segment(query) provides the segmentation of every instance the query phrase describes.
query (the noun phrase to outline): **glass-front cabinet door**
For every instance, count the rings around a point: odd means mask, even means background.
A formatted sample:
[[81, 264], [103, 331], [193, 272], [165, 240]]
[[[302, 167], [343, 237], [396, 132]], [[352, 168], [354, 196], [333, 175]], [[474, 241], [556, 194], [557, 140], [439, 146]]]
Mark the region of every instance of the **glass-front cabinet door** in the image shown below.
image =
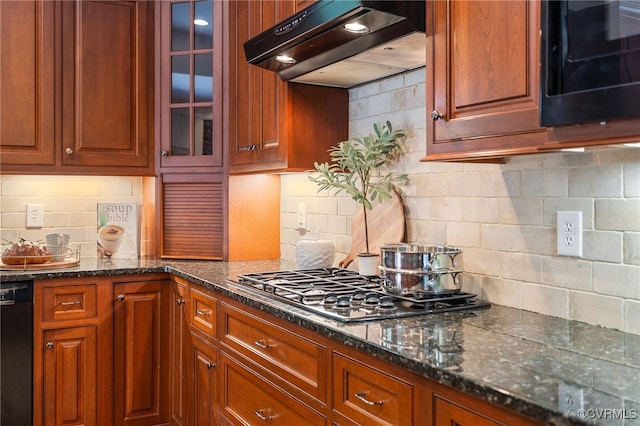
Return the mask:
[[222, 2], [213, 0], [162, 2], [159, 34], [161, 42], [160, 68], [161, 67], [159, 86], [160, 90], [160, 168], [200, 166], [214, 168], [222, 167], [222, 81], [221, 77], [222, 65]]

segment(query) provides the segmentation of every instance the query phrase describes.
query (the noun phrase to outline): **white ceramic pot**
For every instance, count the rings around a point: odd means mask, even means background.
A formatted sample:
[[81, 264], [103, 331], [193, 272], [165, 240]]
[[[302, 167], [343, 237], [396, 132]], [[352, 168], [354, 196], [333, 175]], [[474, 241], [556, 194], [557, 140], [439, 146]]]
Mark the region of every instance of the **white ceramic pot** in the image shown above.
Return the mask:
[[333, 267], [336, 249], [334, 243], [328, 240], [317, 240], [317, 234], [313, 235], [306, 235], [300, 240], [296, 246], [296, 259], [298, 268], [303, 269], [307, 269], [328, 268]]
[[357, 255], [358, 261], [358, 270], [360, 275], [368, 276], [372, 276], [379, 275], [378, 269], [380, 256], [378, 254], [370, 253], [361, 253]]

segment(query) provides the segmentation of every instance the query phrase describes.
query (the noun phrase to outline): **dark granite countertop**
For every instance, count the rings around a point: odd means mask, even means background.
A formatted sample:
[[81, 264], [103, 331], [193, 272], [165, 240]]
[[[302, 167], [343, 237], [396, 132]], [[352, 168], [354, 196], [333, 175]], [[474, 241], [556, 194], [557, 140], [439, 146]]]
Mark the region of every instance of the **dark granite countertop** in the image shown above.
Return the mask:
[[[331, 320], [269, 298], [226, 280], [235, 278], [236, 274], [296, 268], [294, 264], [282, 261], [222, 262], [209, 261], [101, 261], [87, 258], [78, 266], [65, 269], [28, 271], [1, 271], [0, 282], [52, 278], [169, 272], [287, 320], [419, 374], [545, 423], [557, 425], [594, 424], [627, 426], [640, 424], [640, 336], [582, 323], [494, 305], [490, 309], [430, 315], [411, 318], [347, 324]], [[582, 390], [585, 410], [566, 415], [560, 408], [560, 388], [568, 385]]]

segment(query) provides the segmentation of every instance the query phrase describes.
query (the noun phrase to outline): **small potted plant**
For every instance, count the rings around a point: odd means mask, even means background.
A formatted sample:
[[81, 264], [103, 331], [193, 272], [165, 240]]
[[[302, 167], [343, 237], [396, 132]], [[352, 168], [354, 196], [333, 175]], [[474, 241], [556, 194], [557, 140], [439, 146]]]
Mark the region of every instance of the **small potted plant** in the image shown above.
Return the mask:
[[[360, 273], [364, 275], [377, 275], [378, 253], [370, 253], [367, 210], [373, 210], [373, 202], [382, 202], [392, 197], [393, 183], [407, 180], [407, 174], [396, 175], [386, 168], [396, 160], [401, 151], [400, 139], [404, 137], [403, 131], [399, 130], [393, 131], [390, 121], [383, 125], [374, 124], [374, 134], [341, 142], [336, 146], [329, 149], [331, 163], [314, 163], [315, 173], [310, 174], [309, 179], [319, 185], [319, 190], [335, 190], [334, 195], [344, 191], [355, 201], [362, 206], [364, 216], [365, 246], [365, 252], [358, 254]], [[363, 258], [372, 258], [373, 269], [363, 270]]]

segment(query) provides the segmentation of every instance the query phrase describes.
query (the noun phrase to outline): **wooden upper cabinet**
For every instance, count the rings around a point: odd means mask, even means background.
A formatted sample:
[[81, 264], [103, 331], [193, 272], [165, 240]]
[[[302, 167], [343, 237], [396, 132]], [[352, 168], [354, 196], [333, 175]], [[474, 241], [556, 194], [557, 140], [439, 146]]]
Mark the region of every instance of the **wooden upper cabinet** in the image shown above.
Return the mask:
[[535, 152], [537, 146], [544, 142], [546, 130], [538, 125], [539, 73], [539, 3], [522, 0], [497, 1], [457, 0], [432, 2], [427, 10], [427, 19], [433, 27], [433, 36], [427, 38], [427, 155], [423, 160], [460, 160]]
[[153, 138], [151, 137], [153, 72], [153, 38], [152, 3], [143, 1], [92, 1], [70, 2], [65, 1], [61, 3], [62, 13], [62, 164], [78, 166], [115, 166], [122, 172], [130, 168], [149, 167], [153, 162], [150, 156]]
[[149, 175], [153, 173], [153, 2], [139, 1], [2, 1], [0, 7], [0, 35], [3, 41], [0, 53], [0, 150], [3, 173], [114, 175]]
[[49, 1], [0, 1], [0, 8], [0, 95], [0, 160], [3, 164], [28, 165], [44, 164], [49, 165], [54, 164], [54, 4]]
[[348, 92], [342, 89], [286, 83], [280, 80], [277, 74], [247, 63], [243, 46], [246, 41], [291, 15], [295, 12], [296, 4], [295, 0], [281, 1], [259, 1], [240, 0], [226, 3], [229, 39], [227, 68], [226, 101], [228, 114], [229, 168], [230, 173], [240, 173], [270, 171], [301, 171], [310, 169], [315, 161], [325, 161], [329, 158], [325, 150], [348, 137]]
[[223, 24], [223, 2], [210, 0], [190, 1], [159, 2], [160, 14], [157, 31], [160, 42], [160, 66], [158, 90], [160, 102], [159, 138], [160, 142], [159, 164], [162, 172], [173, 172], [182, 166], [184, 172], [192, 171], [192, 167], [207, 167], [206, 171], [221, 171], [223, 166], [223, 95], [222, 84], [223, 40], [225, 28]]

